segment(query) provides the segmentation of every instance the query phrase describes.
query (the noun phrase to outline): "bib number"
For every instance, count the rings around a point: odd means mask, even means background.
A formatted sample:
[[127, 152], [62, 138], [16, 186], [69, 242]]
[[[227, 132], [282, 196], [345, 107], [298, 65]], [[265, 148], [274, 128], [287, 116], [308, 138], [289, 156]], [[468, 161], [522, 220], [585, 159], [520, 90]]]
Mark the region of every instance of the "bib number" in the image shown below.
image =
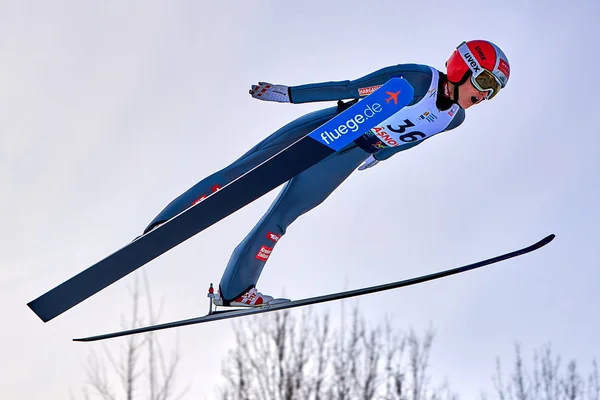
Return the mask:
[[417, 141], [426, 137], [424, 133], [418, 131], [414, 131], [407, 133], [405, 133], [408, 128], [416, 127], [409, 119], [404, 119], [404, 124], [399, 124], [395, 127], [391, 125], [387, 125], [386, 128], [390, 131], [399, 134], [397, 137], [398, 140], [404, 143], [409, 143]]

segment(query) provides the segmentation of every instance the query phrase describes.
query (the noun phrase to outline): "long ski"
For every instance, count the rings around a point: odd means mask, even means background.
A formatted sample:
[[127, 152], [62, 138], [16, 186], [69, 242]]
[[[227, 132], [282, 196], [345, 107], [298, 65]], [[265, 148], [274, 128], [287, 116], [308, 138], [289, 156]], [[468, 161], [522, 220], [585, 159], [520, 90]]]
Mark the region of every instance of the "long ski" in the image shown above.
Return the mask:
[[49, 321], [152, 260], [277, 187], [352, 142], [365, 133], [388, 118], [410, 102], [414, 95], [414, 90], [406, 80], [393, 77], [375, 92], [350, 107], [307, 135], [198, 203], [151, 231], [27, 304], [45, 322]]
[[75, 339], [73, 341], [86, 342], [95, 341], [177, 327], [251, 315], [273, 311], [288, 309], [358, 296], [383, 291], [409, 286], [445, 277], [479, 268], [525, 254], [537, 250], [551, 242], [556, 235], [551, 234], [533, 245], [492, 258], [464, 266], [454, 268], [414, 278], [381, 285], [352, 290], [282, 303], [255, 308], [237, 309], [215, 313], [200, 317], [117, 332]]

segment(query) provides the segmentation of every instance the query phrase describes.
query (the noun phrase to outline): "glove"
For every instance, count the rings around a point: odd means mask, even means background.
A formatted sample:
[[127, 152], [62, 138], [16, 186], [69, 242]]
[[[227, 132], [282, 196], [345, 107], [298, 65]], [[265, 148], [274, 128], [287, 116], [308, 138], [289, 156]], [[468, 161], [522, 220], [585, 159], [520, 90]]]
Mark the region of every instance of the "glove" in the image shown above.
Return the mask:
[[358, 167], [358, 170], [361, 171], [365, 170], [374, 166], [379, 163], [379, 160], [375, 159], [374, 155], [371, 155], [370, 157], [363, 162], [363, 164]]
[[261, 100], [267, 101], [271, 101], [283, 103], [290, 103], [289, 92], [289, 87], [284, 85], [280, 85], [263, 82], [259, 82], [258, 85], [252, 85], [249, 91], [250, 95], [254, 98]]

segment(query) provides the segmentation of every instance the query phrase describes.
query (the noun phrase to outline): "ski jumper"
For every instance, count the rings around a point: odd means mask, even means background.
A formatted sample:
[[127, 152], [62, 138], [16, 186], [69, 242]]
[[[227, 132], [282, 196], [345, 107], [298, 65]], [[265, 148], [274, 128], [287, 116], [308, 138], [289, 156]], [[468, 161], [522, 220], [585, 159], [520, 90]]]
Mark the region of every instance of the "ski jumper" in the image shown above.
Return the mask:
[[[414, 147], [435, 134], [453, 129], [461, 124], [465, 117], [464, 110], [444, 96], [444, 85], [447, 79], [444, 74], [426, 65], [412, 64], [402, 64], [384, 68], [354, 81], [328, 82], [290, 87], [289, 94], [291, 103], [300, 103], [322, 101], [338, 101], [338, 105], [304, 115], [284, 126], [263, 140], [230, 165], [202, 180], [170, 203], [146, 228], [144, 233], [175, 216], [266, 160], [318, 127], [363, 97], [371, 93], [393, 77], [401, 77], [407, 80], [414, 89], [414, 100], [380, 126], [376, 127], [349, 145], [298, 175], [286, 183], [273, 203], [257, 224], [234, 250], [219, 284], [221, 298], [227, 303], [255, 286], [265, 264], [277, 243], [285, 233], [290, 224], [303, 214], [320, 204], [362, 163], [372, 155], [379, 161], [385, 160], [398, 152]], [[354, 99], [346, 104], [343, 99]]]

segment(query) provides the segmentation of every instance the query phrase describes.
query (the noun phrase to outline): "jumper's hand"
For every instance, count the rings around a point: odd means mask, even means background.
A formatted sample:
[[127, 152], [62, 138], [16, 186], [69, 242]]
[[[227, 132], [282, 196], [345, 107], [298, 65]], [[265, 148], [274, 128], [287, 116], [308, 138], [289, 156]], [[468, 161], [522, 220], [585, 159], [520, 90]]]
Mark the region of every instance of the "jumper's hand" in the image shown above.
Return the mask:
[[375, 159], [373, 155], [370, 156], [370, 157], [363, 162], [363, 164], [358, 167], [358, 170], [361, 171], [365, 170], [374, 166], [379, 163], [379, 160]]
[[266, 101], [271, 101], [283, 103], [290, 103], [289, 92], [289, 87], [284, 85], [272, 84], [264, 82], [259, 82], [258, 85], [253, 85], [249, 91], [253, 98]]

